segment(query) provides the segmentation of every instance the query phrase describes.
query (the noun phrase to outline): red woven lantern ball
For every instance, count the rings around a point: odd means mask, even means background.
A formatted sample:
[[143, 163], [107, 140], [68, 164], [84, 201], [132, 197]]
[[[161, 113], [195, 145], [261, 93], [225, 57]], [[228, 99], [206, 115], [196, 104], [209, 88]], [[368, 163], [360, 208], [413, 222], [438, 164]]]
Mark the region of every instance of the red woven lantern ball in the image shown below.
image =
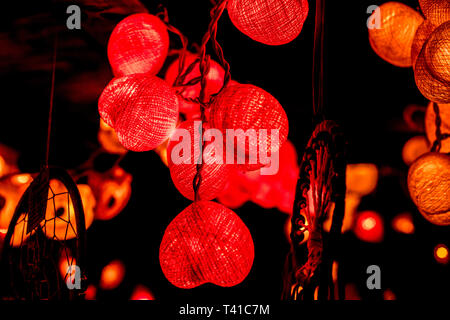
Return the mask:
[[159, 257], [162, 270], [167, 279], [174, 285], [180, 288], [193, 288], [208, 282], [224, 287], [234, 286], [242, 282], [251, 270], [254, 258], [254, 247], [251, 235], [247, 227], [234, 212], [220, 204], [208, 201], [199, 201], [192, 204], [184, 210], [170, 223], [165, 232], [160, 247]]
[[122, 20], [114, 29], [109, 39], [107, 52], [110, 64], [116, 77], [137, 73], [149, 73], [153, 75], [157, 74], [166, 59], [169, 47], [169, 37], [166, 26], [158, 17], [145, 13], [140, 13], [129, 16]]
[[308, 14], [309, 6], [307, 0], [229, 0], [227, 8], [231, 21], [240, 31], [256, 41], [269, 45], [280, 45], [288, 43], [295, 39], [301, 31], [305, 20]]
[[[205, 100], [208, 101], [211, 95], [217, 93], [222, 88], [224, 79], [224, 69], [216, 62], [211, 59], [209, 70], [206, 77]], [[179, 73], [179, 64], [180, 60], [176, 59], [168, 68], [164, 79], [171, 85], [173, 85]], [[198, 103], [188, 102], [186, 100], [180, 99], [180, 112], [187, 114], [196, 113], [200, 113], [200, 106]], [[201, 83], [196, 84], [185, 88], [181, 95], [185, 98], [189, 98], [194, 99], [199, 97], [201, 89]], [[185, 84], [193, 79], [201, 76], [200, 72], [199, 63], [196, 63], [192, 71], [188, 73], [184, 79]], [[184, 73], [187, 69], [199, 56], [189, 53], [185, 57], [183, 72]]]
[[99, 100], [99, 111], [100, 115], [104, 121], [115, 129], [119, 141], [126, 149], [134, 151], [147, 151], [155, 148], [167, 139], [176, 127], [178, 116], [178, 101], [176, 95], [170, 86], [163, 80], [156, 77], [143, 74], [132, 75], [113, 79], [104, 90]]
[[[229, 140], [226, 138], [228, 129], [238, 130], [244, 134], [253, 130], [256, 135], [256, 139], [250, 139], [246, 138], [245, 147], [238, 143], [238, 139], [234, 138], [235, 141], [225, 141], [228, 147], [233, 142], [235, 149], [235, 156], [237, 160], [241, 159], [241, 164], [245, 159], [245, 163], [252, 164], [249, 160], [254, 159], [254, 163], [261, 165], [268, 165], [260, 160], [260, 154], [270, 155], [273, 152], [277, 152], [282, 144], [286, 141], [289, 129], [288, 120], [285, 111], [277, 100], [267, 92], [260, 88], [249, 84], [236, 84], [231, 86], [227, 86], [214, 100], [210, 108], [210, 119], [212, 127], [220, 129], [225, 136], [224, 140]], [[277, 130], [278, 134], [278, 140], [271, 132], [271, 130]], [[265, 130], [266, 136], [261, 138], [262, 130]]]
[[[197, 164], [200, 154], [200, 146], [202, 137], [199, 132], [201, 128], [201, 121], [188, 120], [180, 124], [172, 136], [167, 148], [168, 156], [168, 160], [171, 177], [174, 184], [181, 194], [190, 200], [194, 200], [195, 196], [193, 186], [193, 181], [197, 171]], [[224, 189], [231, 172], [232, 165], [226, 164], [222, 156], [223, 145], [221, 143], [216, 150], [214, 142], [206, 143], [202, 157], [203, 165], [201, 169], [201, 182], [199, 190], [199, 199], [204, 200], [210, 200], [215, 198]], [[203, 132], [209, 128], [206, 124], [203, 127]], [[220, 156], [222, 163], [218, 162]]]
[[376, 212], [372, 211], [365, 211], [360, 213], [359, 213], [353, 230], [356, 236], [362, 241], [375, 243], [383, 241], [384, 231], [384, 227], [383, 220], [380, 215]]

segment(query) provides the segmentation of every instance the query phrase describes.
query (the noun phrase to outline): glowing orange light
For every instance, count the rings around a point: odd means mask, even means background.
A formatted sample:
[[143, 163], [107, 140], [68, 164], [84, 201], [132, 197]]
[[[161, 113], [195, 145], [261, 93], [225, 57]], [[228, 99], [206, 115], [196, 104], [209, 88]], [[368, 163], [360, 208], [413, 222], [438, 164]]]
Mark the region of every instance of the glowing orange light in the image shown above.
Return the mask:
[[383, 293], [383, 299], [386, 300], [396, 300], [396, 296], [392, 290], [390, 289], [386, 289]]
[[88, 300], [94, 300], [96, 299], [97, 289], [95, 285], [90, 284], [87, 288], [85, 292], [85, 299]]
[[114, 260], [104, 267], [101, 273], [100, 286], [103, 290], [111, 290], [117, 288], [121, 283], [125, 275], [125, 267], [123, 263], [119, 260]]
[[155, 300], [155, 298], [151, 291], [146, 287], [142, 285], [137, 285], [134, 290], [131, 297], [130, 296], [130, 300]]
[[72, 266], [71, 267], [76, 265], [76, 259], [72, 257], [68, 249], [66, 249], [62, 251], [59, 261], [59, 270], [61, 275], [63, 279], [67, 279], [74, 278], [73, 276], [75, 275], [76, 269], [72, 267], [69, 271], [69, 266]]
[[376, 165], [368, 163], [361, 163], [357, 164], [351, 164], [347, 165], [346, 172], [346, 181], [347, 191], [351, 193], [355, 193], [360, 196], [364, 196], [374, 191], [377, 185], [378, 179], [378, 169]]
[[368, 242], [373, 242], [373, 243], [382, 241], [384, 233], [383, 221], [380, 215], [373, 211], [364, 211], [359, 214], [357, 219], [353, 230], [355, 234], [360, 240]]
[[443, 264], [447, 264], [449, 261], [449, 251], [447, 247], [443, 244], [439, 244], [435, 247], [434, 251], [434, 255], [437, 262]]
[[398, 215], [392, 220], [392, 228], [396, 231], [400, 233], [409, 234], [413, 234], [415, 230], [411, 214], [409, 213], [402, 213]]
[[20, 185], [32, 183], [30, 182], [33, 180], [30, 174], [20, 174], [18, 175], [14, 175], [16, 176], [11, 177], [11, 182], [16, 185]]
[[406, 165], [411, 165], [417, 158], [426, 153], [430, 150], [430, 144], [429, 144], [427, 139], [423, 136], [415, 136], [408, 140], [405, 144], [402, 150], [402, 158]]

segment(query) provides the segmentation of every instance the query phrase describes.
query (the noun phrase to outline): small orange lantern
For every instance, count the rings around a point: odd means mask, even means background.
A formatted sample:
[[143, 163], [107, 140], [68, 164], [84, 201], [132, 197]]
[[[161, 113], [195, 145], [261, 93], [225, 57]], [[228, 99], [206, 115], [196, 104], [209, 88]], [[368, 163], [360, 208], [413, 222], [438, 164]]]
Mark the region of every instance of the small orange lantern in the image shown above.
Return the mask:
[[429, 152], [417, 159], [411, 166], [408, 173], [408, 188], [412, 199], [418, 208], [421, 214], [430, 222], [437, 225], [450, 225], [450, 157], [442, 153]]
[[114, 154], [125, 154], [127, 151], [121, 144], [118, 139], [117, 135], [114, 129], [103, 121], [104, 120], [100, 119], [100, 125], [98, 135], [98, 140], [102, 147], [108, 152]]
[[361, 197], [369, 194], [374, 191], [377, 185], [378, 179], [378, 170], [376, 165], [368, 163], [362, 163], [358, 164], [348, 164], [346, 170], [346, 180], [347, 192], [358, 194]]
[[117, 166], [104, 173], [92, 171], [88, 174], [88, 183], [91, 187], [97, 201], [95, 209], [95, 219], [104, 220], [108, 220], [113, 218], [123, 210], [127, 204], [131, 196], [131, 186], [132, 176], [121, 168]]
[[[427, 108], [425, 115], [425, 131], [429, 142], [432, 143], [436, 140], [436, 115], [434, 110], [433, 103], [430, 103]], [[438, 104], [439, 114], [441, 119], [441, 123], [440, 128], [442, 134], [450, 134], [450, 104]], [[447, 153], [450, 152], [450, 139], [445, 139], [441, 141], [441, 148], [439, 151], [443, 153]]]
[[424, 154], [430, 151], [430, 144], [429, 144], [427, 139], [423, 136], [416, 136], [411, 138], [405, 143], [405, 144], [402, 151], [402, 157], [405, 164], [409, 166], [412, 163], [419, 157]]
[[104, 267], [101, 273], [100, 283], [99, 285], [101, 289], [106, 290], [111, 290], [116, 288], [120, 285], [124, 278], [125, 274], [125, 267], [123, 263], [119, 260], [114, 260]]
[[[74, 239], [77, 235], [77, 225], [75, 216], [75, 212], [72, 201], [64, 184], [58, 180], [51, 180], [50, 182], [49, 199], [46, 212], [45, 219], [41, 224], [43, 230], [47, 237], [54, 239], [61, 240]], [[79, 184], [78, 187], [83, 204], [85, 219], [85, 223], [86, 229], [90, 227], [94, 219], [94, 209], [96, 202], [91, 188], [87, 185]]]
[[369, 37], [370, 43], [374, 51], [383, 59], [396, 66], [403, 67], [409, 67], [412, 65], [411, 56], [411, 49], [414, 37], [418, 28], [424, 20], [418, 12], [408, 6], [398, 2], [388, 2], [381, 5], [373, 14], [380, 14], [381, 26], [369, 29]]
[[[9, 227], [10, 222], [14, 214], [16, 207], [25, 191], [32, 180], [31, 175], [27, 174], [19, 174], [6, 177], [0, 180], [0, 237], [5, 237]], [[28, 237], [35, 232], [27, 233], [27, 227], [28, 219], [26, 215], [22, 214], [17, 221], [10, 243], [11, 246], [15, 247], [19, 246], [28, 239]]]

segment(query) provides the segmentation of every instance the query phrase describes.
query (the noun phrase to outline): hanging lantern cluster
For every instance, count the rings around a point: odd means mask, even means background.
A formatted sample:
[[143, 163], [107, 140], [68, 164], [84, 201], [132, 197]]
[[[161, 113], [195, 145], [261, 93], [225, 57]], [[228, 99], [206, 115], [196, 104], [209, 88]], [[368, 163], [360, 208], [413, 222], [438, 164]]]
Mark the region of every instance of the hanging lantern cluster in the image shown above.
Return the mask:
[[449, 183], [450, 169], [450, 159], [447, 154], [450, 150], [450, 110], [447, 106], [450, 102], [450, 8], [448, 0], [419, 0], [423, 17], [412, 8], [396, 2], [388, 2], [380, 6], [372, 16], [373, 20], [381, 14], [381, 27], [369, 29], [369, 39], [373, 49], [384, 59], [397, 66], [413, 66], [415, 81], [419, 90], [430, 102], [425, 113], [425, 130], [426, 136], [419, 136], [413, 137], [406, 142], [402, 151], [402, 156], [405, 163], [410, 166], [408, 174], [408, 187], [411, 198], [422, 215], [433, 224], [442, 225], [450, 225]]
[[[169, 169], [173, 183], [181, 194], [194, 202], [173, 220], [165, 232], [160, 251], [160, 262], [167, 279], [178, 287], [191, 288], [209, 281], [224, 287], [239, 284], [251, 270], [254, 253], [253, 243], [249, 230], [234, 212], [219, 204], [208, 201], [218, 197], [224, 198], [224, 189], [228, 184], [228, 191], [239, 176], [252, 181], [252, 191], [245, 191], [245, 200], [250, 199], [265, 207], [276, 206], [286, 212], [290, 211], [294, 200], [295, 185], [298, 173], [295, 150], [291, 144], [285, 144], [289, 128], [287, 116], [279, 102], [266, 91], [253, 85], [237, 83], [231, 79], [229, 66], [216, 39], [218, 21], [225, 9], [238, 29], [255, 40], [270, 45], [280, 45], [290, 42], [299, 35], [308, 12], [308, 2], [304, 0], [248, 1], [217, 1], [211, 12], [211, 21], [197, 53], [187, 52], [187, 41], [179, 31], [168, 23], [167, 15], [161, 18], [147, 14], [135, 14], [124, 19], [114, 29], [108, 43], [108, 56], [115, 78], [107, 85], [99, 99], [98, 107], [101, 118], [104, 123], [99, 140], [105, 150], [111, 153], [125, 154], [117, 145], [117, 141], [125, 150], [138, 151], [156, 150]], [[96, 175], [90, 174], [89, 181], [97, 198], [96, 218], [101, 219], [113, 216], [117, 210], [107, 207], [107, 193]], [[179, 36], [183, 46], [178, 56], [165, 70], [165, 81], [157, 77], [169, 53], [168, 30]], [[256, 169], [268, 167], [274, 154], [281, 156], [280, 171], [272, 176], [265, 176]], [[231, 138], [228, 134], [231, 129], [238, 134], [257, 133], [255, 138], [245, 137], [245, 144], [239, 144], [240, 137]], [[214, 62], [206, 52], [207, 43], [211, 43], [218, 60]], [[267, 196], [267, 188], [271, 189], [276, 196]], [[231, 161], [227, 153], [231, 150], [233, 154]], [[241, 179], [239, 184], [247, 184]], [[224, 137], [221, 141], [216, 136]]]

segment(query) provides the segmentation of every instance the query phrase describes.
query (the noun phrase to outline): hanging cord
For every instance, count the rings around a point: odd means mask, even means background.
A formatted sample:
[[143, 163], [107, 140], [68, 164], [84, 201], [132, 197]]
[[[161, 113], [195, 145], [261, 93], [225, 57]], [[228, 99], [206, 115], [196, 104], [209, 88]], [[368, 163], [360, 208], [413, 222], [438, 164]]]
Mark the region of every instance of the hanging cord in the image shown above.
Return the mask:
[[[217, 2], [211, 11], [211, 20], [209, 24], [208, 29], [203, 38], [200, 48], [200, 56], [196, 59], [184, 70], [185, 62], [185, 57], [186, 49], [182, 50], [179, 59], [179, 73], [173, 84], [174, 87], [177, 87], [177, 93], [179, 97], [187, 102], [196, 103], [208, 107], [216, 95], [217, 96], [229, 82], [231, 80], [230, 67], [224, 56], [222, 47], [217, 40], [218, 21], [226, 8], [228, 0], [222, 0]], [[206, 56], [206, 47], [208, 43], [211, 43], [213, 49], [218, 59], [218, 62], [225, 71], [223, 86], [217, 93], [211, 95], [208, 101], [201, 101], [200, 97], [192, 98], [187, 98], [182, 95], [185, 89], [200, 83], [201, 84], [203, 78], [207, 76], [209, 69], [205, 70]], [[201, 69], [201, 63], [205, 72], [200, 71], [200, 76], [193, 78], [186, 82], [185, 79], [194, 69], [199, 64], [199, 69]]]
[[436, 139], [433, 143], [431, 150], [431, 152], [439, 152], [441, 148], [442, 142], [444, 140], [448, 138], [450, 138], [450, 134], [443, 134], [441, 131], [442, 120], [441, 119], [439, 107], [437, 103], [433, 102], [433, 108], [435, 115], [435, 123], [436, 129], [435, 136], [436, 134]]
[[48, 168], [49, 164], [50, 141], [51, 136], [52, 118], [54, 99], [55, 82], [56, 64], [57, 49], [58, 41], [58, 35], [59, 34], [55, 33], [54, 46], [52, 64], [52, 75], [51, 82], [50, 103], [48, 119], [48, 126], [47, 133], [46, 146], [45, 165], [44, 163], [45, 168]]
[[323, 109], [323, 79], [324, 75], [323, 71], [324, 57], [323, 59], [324, 45], [324, 24], [325, 0], [316, 0], [315, 25], [314, 37], [313, 60], [312, 85], [313, 103], [313, 115], [314, 121], [318, 120], [319, 122], [324, 120]]
[[[231, 78], [229, 65], [224, 57], [222, 49], [216, 38], [218, 22], [226, 7], [228, 0], [222, 0], [217, 2], [213, 9], [211, 11], [211, 20], [209, 24], [208, 29], [202, 40], [201, 51], [199, 60], [188, 66], [193, 68], [197, 62], [198, 63], [201, 76], [195, 81], [200, 82], [201, 89], [197, 101], [200, 105], [201, 117], [201, 125], [199, 128], [201, 140], [199, 142], [199, 146], [200, 150], [196, 168], [196, 173], [193, 181], [193, 185], [195, 197], [195, 201], [200, 200], [199, 195], [199, 191], [202, 180], [201, 174], [203, 167], [203, 151], [205, 146], [205, 142], [203, 138], [203, 128], [207, 122], [205, 111], [209, 107], [215, 96], [221, 92], [226, 86]], [[210, 67], [210, 56], [206, 52], [206, 45], [212, 40], [213, 49], [225, 71], [223, 87], [215, 94], [210, 97], [208, 101], [206, 101], [206, 91], [207, 77]], [[184, 72], [185, 77], [189, 72]]]

